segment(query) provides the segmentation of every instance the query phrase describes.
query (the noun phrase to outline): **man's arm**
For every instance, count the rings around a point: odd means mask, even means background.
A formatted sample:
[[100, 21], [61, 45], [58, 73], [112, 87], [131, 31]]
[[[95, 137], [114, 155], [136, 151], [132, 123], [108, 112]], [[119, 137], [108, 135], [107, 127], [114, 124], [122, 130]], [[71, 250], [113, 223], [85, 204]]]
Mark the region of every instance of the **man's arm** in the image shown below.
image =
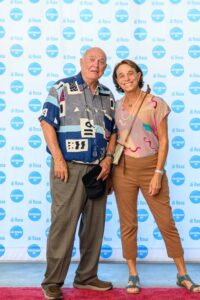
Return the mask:
[[41, 123], [41, 129], [42, 127], [44, 137], [52, 156], [54, 161], [54, 172], [55, 176], [59, 178], [65, 182], [67, 182], [68, 178], [68, 172], [67, 163], [64, 158], [62, 154], [61, 150], [59, 146], [56, 134], [56, 132], [53, 126], [52, 126], [48, 123], [46, 121], [42, 120]]
[[113, 133], [111, 136], [108, 144], [105, 158], [100, 162], [100, 166], [102, 167], [102, 171], [101, 172], [97, 178], [97, 180], [102, 178], [104, 181], [107, 178], [110, 172], [111, 166], [113, 161], [113, 157], [112, 156], [114, 153], [116, 145], [116, 140], [117, 136], [116, 133]]

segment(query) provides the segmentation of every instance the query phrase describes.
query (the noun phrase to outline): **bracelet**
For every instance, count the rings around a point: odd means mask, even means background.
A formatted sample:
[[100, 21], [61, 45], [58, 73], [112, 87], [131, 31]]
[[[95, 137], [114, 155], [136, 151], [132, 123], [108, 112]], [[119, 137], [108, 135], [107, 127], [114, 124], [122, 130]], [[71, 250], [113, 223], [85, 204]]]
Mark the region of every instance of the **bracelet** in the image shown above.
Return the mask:
[[158, 173], [162, 175], [164, 174], [164, 170], [161, 170], [157, 169], [156, 168], [155, 173]]
[[113, 161], [114, 157], [114, 156], [112, 152], [107, 152], [105, 155], [105, 157], [111, 157]]

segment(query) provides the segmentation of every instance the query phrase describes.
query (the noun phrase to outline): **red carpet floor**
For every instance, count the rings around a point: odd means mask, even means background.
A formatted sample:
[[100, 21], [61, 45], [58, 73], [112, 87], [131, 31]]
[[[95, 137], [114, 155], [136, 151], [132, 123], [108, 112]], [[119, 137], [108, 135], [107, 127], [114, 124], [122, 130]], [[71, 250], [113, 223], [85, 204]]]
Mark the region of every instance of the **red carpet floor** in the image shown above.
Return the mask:
[[[133, 299], [140, 300], [186, 300], [184, 299], [191, 300], [200, 300], [200, 294], [189, 293], [186, 289], [182, 288], [143, 288], [140, 294], [134, 295], [127, 294], [125, 290], [123, 289], [114, 288], [113, 290], [104, 292], [100, 292], [84, 290], [69, 288], [64, 288], [63, 290], [64, 296], [64, 300], [129, 300]], [[0, 300], [44, 300], [41, 289], [39, 288], [0, 288]]]

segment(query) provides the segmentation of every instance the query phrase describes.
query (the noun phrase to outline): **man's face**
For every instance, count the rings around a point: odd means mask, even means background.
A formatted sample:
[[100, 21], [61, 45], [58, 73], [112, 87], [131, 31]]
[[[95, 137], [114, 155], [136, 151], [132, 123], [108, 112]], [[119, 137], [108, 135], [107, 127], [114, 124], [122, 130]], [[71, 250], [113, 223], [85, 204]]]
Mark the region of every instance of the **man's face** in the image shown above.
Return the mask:
[[80, 60], [81, 70], [83, 77], [86, 82], [97, 82], [98, 80], [103, 74], [106, 67], [106, 58], [105, 54], [101, 49], [97, 48], [90, 48]]

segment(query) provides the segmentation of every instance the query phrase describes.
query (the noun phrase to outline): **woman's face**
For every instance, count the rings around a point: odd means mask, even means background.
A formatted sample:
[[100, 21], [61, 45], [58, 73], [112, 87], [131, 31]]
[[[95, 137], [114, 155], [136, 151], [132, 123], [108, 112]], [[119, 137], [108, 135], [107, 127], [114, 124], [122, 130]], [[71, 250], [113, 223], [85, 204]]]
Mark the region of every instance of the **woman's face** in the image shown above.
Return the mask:
[[135, 91], [139, 88], [139, 82], [141, 74], [140, 72], [137, 73], [135, 69], [130, 66], [126, 64], [123, 64], [119, 66], [116, 72], [117, 77], [117, 81], [118, 85], [122, 88], [125, 93]]

